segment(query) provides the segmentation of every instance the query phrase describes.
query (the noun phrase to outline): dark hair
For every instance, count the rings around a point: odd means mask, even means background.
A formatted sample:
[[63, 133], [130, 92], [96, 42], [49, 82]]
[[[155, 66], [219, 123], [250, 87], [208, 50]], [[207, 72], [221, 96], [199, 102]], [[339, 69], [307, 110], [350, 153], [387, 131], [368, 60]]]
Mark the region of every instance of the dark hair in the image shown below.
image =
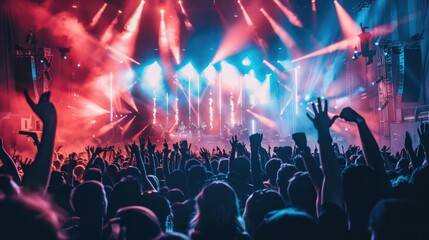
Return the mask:
[[88, 181], [82, 183], [78, 186], [72, 190], [70, 202], [72, 207], [80, 217], [85, 217], [91, 216], [97, 214], [104, 216], [106, 213], [107, 202], [104, 187], [101, 183], [97, 181], [92, 180]]
[[118, 240], [122, 239], [133, 240], [151, 240], [156, 238], [162, 234], [161, 226], [155, 214], [150, 210], [144, 207], [138, 206], [130, 206], [119, 209], [116, 214], [114, 219], [113, 217], [106, 225], [103, 230], [101, 239]]
[[202, 232], [206, 231], [211, 232], [234, 231], [240, 233], [244, 231], [243, 225], [240, 217], [237, 196], [233, 189], [227, 184], [223, 182], [213, 182], [205, 187], [197, 196], [197, 213], [192, 221], [195, 229]]
[[0, 233], [3, 238], [8, 239], [15, 239], [20, 240], [38, 238], [38, 239], [53, 240], [65, 239], [62, 230], [63, 214], [56, 209], [54, 209], [54, 205], [44, 196], [44, 197], [34, 194], [29, 195], [21, 194], [18, 196], [0, 199]]
[[278, 239], [299, 240], [315, 240], [319, 239], [319, 236], [317, 226], [315, 219], [303, 211], [297, 209], [291, 208], [286, 209], [273, 211], [269, 213], [260, 226], [257, 230], [254, 238], [255, 240], [266, 239], [274, 240]]
[[280, 159], [276, 158], [274, 158], [270, 160], [265, 164], [265, 170], [267, 174], [269, 179], [271, 180], [271, 179], [275, 180], [277, 176], [277, 173], [280, 168], [282, 163]]
[[298, 172], [289, 180], [288, 193], [289, 199], [291, 200], [293, 207], [301, 209], [313, 216], [317, 215], [316, 214], [316, 202], [317, 194], [312, 181], [308, 173], [304, 172]]
[[277, 210], [285, 208], [285, 205], [281, 196], [278, 192], [270, 190], [262, 189], [264, 190], [259, 190], [255, 192], [247, 199], [245, 209], [243, 216], [245, 222], [246, 230], [251, 236], [255, 235], [256, 230], [262, 222], [265, 216], [270, 212], [274, 210]]

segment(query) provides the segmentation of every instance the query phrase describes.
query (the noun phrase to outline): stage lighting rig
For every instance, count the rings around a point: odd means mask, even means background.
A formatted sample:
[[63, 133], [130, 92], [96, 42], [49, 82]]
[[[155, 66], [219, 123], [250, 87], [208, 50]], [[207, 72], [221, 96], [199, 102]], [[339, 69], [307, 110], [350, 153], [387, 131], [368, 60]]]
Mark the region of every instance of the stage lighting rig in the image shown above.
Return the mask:
[[357, 60], [359, 57], [360, 53], [358, 51], [357, 46], [355, 46], [354, 51], [354, 53], [352, 57], [352, 60]]
[[377, 110], [380, 111], [384, 110], [388, 105], [389, 104], [389, 100], [387, 100], [380, 106], [379, 106]]

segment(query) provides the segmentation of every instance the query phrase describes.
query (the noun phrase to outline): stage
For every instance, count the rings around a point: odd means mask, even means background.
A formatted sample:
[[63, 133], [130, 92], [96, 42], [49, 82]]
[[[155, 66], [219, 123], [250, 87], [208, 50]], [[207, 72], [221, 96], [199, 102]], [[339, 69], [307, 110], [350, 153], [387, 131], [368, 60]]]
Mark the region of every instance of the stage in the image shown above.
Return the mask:
[[[25, 137], [17, 135], [18, 130], [34, 131], [40, 134], [41, 126], [24, 101], [22, 90], [27, 89], [36, 100], [44, 91], [50, 91], [58, 114], [57, 143], [70, 144], [81, 147], [90, 144], [106, 145], [137, 141], [140, 136], [149, 137], [160, 143], [165, 139], [172, 143], [186, 138], [197, 147], [218, 144], [228, 149], [228, 139], [235, 135], [246, 143], [250, 134], [263, 132], [266, 145], [292, 145], [291, 133], [306, 132], [310, 143], [315, 145], [317, 136], [306, 114], [313, 114], [311, 105], [318, 97], [329, 100], [329, 116], [339, 114], [344, 107], [352, 107], [364, 116], [380, 145], [393, 145], [399, 149], [404, 125], [427, 121], [429, 43], [423, 39], [424, 26], [428, 26], [427, 7], [420, 1], [342, 1], [320, 0], [316, 1], [216, 0], [191, 0], [183, 1], [139, 0], [111, 1], [93, 0], [82, 1], [26, 0], [20, 1], [2, 0], [2, 14], [0, 63], [1, 91], [1, 132], [10, 148], [29, 144]], [[331, 129], [335, 140], [345, 146], [360, 143], [356, 126], [338, 119]]]

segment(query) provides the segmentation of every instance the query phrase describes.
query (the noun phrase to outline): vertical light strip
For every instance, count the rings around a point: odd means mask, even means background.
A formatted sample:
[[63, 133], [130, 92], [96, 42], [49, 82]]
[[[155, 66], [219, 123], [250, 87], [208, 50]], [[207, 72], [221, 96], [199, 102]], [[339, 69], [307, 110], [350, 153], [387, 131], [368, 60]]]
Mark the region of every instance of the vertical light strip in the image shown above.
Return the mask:
[[198, 73], [197, 75], [197, 98], [198, 96], [197, 101], [197, 127], [200, 127], [200, 77]]
[[294, 93], [295, 95], [295, 112], [297, 116], [299, 112], [298, 109], [298, 68], [297, 66], [294, 70], [294, 77], [295, 89], [294, 87], [295, 93]]
[[166, 93], [166, 116], [167, 114], [166, 119], [166, 127], [170, 126], [169, 125], [169, 95], [170, 94]]
[[113, 74], [114, 73], [110, 72], [110, 100], [109, 98], [110, 102], [110, 122], [114, 121], [113, 120]]
[[218, 99], [219, 105], [219, 132], [221, 136], [222, 134], [222, 73], [219, 73], [219, 101]]

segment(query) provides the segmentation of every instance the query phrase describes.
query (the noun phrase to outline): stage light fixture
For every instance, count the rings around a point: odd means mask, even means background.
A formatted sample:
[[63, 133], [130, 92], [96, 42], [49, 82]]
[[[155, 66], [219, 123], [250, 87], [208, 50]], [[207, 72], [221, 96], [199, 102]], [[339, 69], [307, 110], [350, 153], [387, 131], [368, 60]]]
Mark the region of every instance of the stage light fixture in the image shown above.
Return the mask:
[[382, 104], [384, 105], [379, 106], [377, 110], [380, 111], [384, 110], [388, 105], [389, 104], [389, 100], [387, 100]]
[[384, 79], [382, 75], [381, 77], [371, 83], [373, 86], [377, 85], [378, 84]]
[[68, 57], [67, 57], [66, 53], [70, 52], [70, 48], [68, 47], [58, 47], [59, 53], [60, 51], [61, 57], [62, 59], [67, 60]]

